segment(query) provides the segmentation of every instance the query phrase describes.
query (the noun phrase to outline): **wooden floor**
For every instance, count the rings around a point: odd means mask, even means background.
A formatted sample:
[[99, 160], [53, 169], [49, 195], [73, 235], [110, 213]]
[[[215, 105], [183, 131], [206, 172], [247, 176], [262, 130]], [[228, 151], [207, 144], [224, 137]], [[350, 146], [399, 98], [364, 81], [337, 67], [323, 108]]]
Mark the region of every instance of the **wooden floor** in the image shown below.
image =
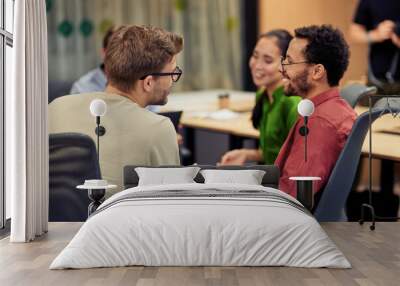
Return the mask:
[[57, 286], [66, 285], [70, 286], [79, 285], [165, 285], [169, 286], [186, 285], [322, 285], [400, 285], [400, 223], [378, 223], [375, 232], [369, 230], [368, 225], [360, 226], [356, 223], [327, 223], [322, 225], [332, 239], [344, 253], [352, 264], [353, 268], [348, 270], [328, 269], [311, 269], [280, 267], [133, 267], [78, 270], [48, 270], [50, 263], [77, 231], [81, 224], [77, 223], [51, 223], [47, 235], [29, 244], [10, 244], [7, 238], [0, 241], [0, 285], [53, 285]]

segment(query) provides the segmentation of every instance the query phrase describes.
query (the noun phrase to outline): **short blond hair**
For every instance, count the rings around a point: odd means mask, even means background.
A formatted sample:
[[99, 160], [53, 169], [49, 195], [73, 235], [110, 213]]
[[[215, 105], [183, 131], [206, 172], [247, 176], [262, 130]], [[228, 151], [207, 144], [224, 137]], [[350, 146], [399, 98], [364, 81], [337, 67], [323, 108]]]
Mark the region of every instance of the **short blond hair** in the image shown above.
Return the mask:
[[112, 85], [123, 91], [130, 92], [134, 85], [142, 76], [161, 71], [166, 64], [171, 61], [172, 57], [180, 52], [183, 48], [183, 38], [176, 34], [160, 28], [131, 25], [129, 26], [121, 26], [114, 31], [107, 48], [104, 62], [105, 66], [105, 70], [109, 81]]

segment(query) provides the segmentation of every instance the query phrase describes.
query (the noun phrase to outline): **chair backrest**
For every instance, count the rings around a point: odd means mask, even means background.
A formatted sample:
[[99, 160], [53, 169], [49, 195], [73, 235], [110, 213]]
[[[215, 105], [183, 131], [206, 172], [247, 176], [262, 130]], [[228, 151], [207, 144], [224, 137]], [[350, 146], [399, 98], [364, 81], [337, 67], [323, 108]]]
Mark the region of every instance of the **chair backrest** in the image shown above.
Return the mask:
[[173, 124], [177, 132], [178, 130], [178, 128], [181, 116], [182, 116], [182, 111], [173, 111], [169, 112], [161, 112], [158, 114], [169, 118]]
[[86, 191], [76, 189], [77, 185], [83, 184], [86, 179], [101, 179], [100, 168], [97, 159], [96, 147], [92, 139], [87, 135], [76, 133], [58, 133], [56, 134], [50, 134], [49, 139], [49, 221], [85, 221], [87, 218], [87, 209], [90, 202]]
[[48, 102], [49, 104], [54, 100], [59, 97], [70, 94], [70, 90], [72, 86], [73, 82], [68, 81], [50, 80], [49, 79], [48, 86]]
[[[344, 210], [347, 198], [351, 190], [357, 169], [363, 143], [369, 128], [369, 112], [365, 112], [358, 117], [355, 122], [345, 145], [337, 161], [319, 201], [314, 213], [315, 218], [319, 221], [346, 221], [347, 219]], [[371, 112], [372, 123], [381, 115], [388, 112], [387, 110], [380, 108], [374, 108]]]
[[376, 94], [377, 90], [377, 88], [373, 86], [366, 86], [362, 84], [350, 84], [341, 89], [340, 92], [341, 97], [346, 100], [352, 108], [354, 108], [359, 100], [363, 97], [367, 95], [371, 95]]
[[[179, 149], [181, 164], [185, 166], [190, 165], [194, 163], [193, 160], [192, 151], [188, 149], [188, 148], [180, 144]], [[158, 114], [169, 118], [173, 124], [177, 133], [179, 133], [179, 123], [183, 112], [181, 111], [173, 111], [169, 112], [161, 112]]]

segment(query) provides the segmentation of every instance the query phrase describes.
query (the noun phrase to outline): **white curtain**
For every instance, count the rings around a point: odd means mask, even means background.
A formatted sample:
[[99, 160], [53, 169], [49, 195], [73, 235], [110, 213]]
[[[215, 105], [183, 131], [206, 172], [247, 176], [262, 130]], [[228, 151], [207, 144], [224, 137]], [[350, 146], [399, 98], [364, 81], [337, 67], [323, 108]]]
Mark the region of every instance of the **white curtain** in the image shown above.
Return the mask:
[[48, 163], [47, 96], [48, 74], [47, 49], [47, 29], [45, 0], [17, 0], [15, 4], [14, 33], [14, 42], [13, 55], [15, 64], [12, 77], [13, 92], [6, 97], [6, 187], [11, 190], [11, 233], [10, 242], [28, 242], [48, 231]]
[[241, 8], [245, 4], [245, 0], [107, 0], [48, 0], [47, 15], [48, 19], [49, 51], [49, 80], [72, 82], [91, 69], [95, 68], [101, 61], [100, 53], [102, 38], [107, 27], [111, 25], [132, 24], [157, 26], [181, 34], [184, 38], [184, 50], [178, 57], [178, 64], [184, 71], [183, 77], [174, 87], [174, 91], [181, 90], [206, 89], [216, 88], [237, 89], [242, 89], [243, 29], [243, 20]]

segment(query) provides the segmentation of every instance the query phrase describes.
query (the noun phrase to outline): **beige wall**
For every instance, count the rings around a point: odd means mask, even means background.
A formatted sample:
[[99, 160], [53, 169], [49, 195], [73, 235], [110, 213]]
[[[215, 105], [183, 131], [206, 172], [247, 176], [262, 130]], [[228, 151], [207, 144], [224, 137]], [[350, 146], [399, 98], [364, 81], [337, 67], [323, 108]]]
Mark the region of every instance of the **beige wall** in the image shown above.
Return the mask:
[[355, 8], [359, 0], [259, 0], [260, 12], [260, 20], [259, 27], [261, 33], [276, 28], [285, 28], [292, 32], [297, 27], [314, 24], [331, 24], [341, 29], [344, 33], [346, 38], [350, 45], [351, 56], [350, 59], [350, 65], [341, 83], [342, 85], [353, 80], [364, 80], [367, 66], [367, 50], [365, 45], [351, 43], [347, 35], [349, 26], [352, 20]]

